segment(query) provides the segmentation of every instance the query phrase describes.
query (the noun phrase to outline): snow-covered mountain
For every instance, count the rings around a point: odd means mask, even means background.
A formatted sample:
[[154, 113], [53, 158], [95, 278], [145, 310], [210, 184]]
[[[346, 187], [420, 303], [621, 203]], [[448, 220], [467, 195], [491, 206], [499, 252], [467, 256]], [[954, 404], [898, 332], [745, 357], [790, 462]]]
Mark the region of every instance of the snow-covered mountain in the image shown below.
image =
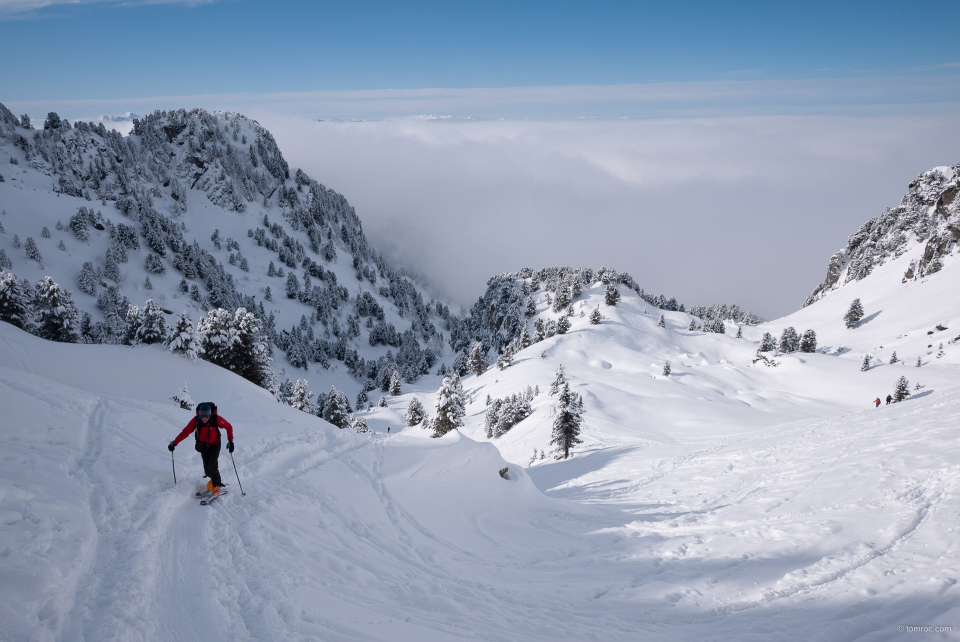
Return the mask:
[[804, 304], [809, 305], [846, 284], [863, 279], [890, 260], [908, 256], [910, 260], [901, 277], [904, 282], [935, 273], [943, 268], [943, 258], [955, 249], [960, 238], [960, 205], [956, 198], [960, 183], [960, 165], [937, 167], [922, 173], [911, 183], [899, 206], [887, 209], [884, 214], [866, 222], [849, 238], [847, 247], [831, 256], [825, 281], [818, 286]]
[[360, 220], [346, 199], [296, 170], [292, 172], [270, 133], [257, 123], [234, 113], [211, 113], [201, 110], [156, 112], [135, 120], [130, 137], [91, 123], [69, 123], [52, 113], [37, 130], [0, 105], [0, 267], [24, 281], [27, 290], [48, 275], [70, 292], [78, 312], [78, 340], [88, 343], [128, 343], [130, 304], [140, 307], [151, 298], [167, 313], [166, 326], [174, 326], [177, 313], [185, 312], [193, 324], [220, 307], [232, 312], [241, 306], [255, 315], [274, 352], [273, 370], [283, 379], [303, 378], [318, 392], [335, 385], [353, 402], [361, 390], [384, 389], [395, 371], [408, 383], [430, 371], [443, 354], [449, 307], [424, 297], [423, 289], [401, 271], [390, 266], [367, 242]]
[[[50, 119], [45, 130], [28, 130], [11, 113], [1, 110], [0, 250], [30, 287], [49, 273], [73, 291], [78, 309], [91, 315], [82, 332], [107, 344], [124, 342], [120, 304], [153, 298], [168, 310], [206, 319], [219, 304], [252, 309], [274, 347], [274, 370], [353, 394], [403, 378], [402, 389], [371, 409], [355, 412], [370, 432], [344, 430], [284, 404], [237, 373], [154, 346], [52, 343], [0, 322], [0, 638], [50, 640], [662, 639], [666, 640], [891, 639], [898, 626], [960, 626], [960, 559], [952, 540], [960, 525], [960, 444], [954, 434], [960, 414], [960, 265], [950, 243], [924, 254], [957, 213], [947, 194], [958, 168], [925, 173], [916, 193], [946, 213], [908, 208], [886, 223], [867, 223], [864, 239], [850, 248], [836, 280], [793, 315], [765, 323], [735, 306], [690, 307], [646, 292], [631, 275], [609, 269], [529, 268], [494, 276], [475, 306], [461, 317], [434, 301], [368, 246], [356, 215], [343, 198], [287, 167], [268, 133], [240, 116], [199, 111], [156, 113], [138, 120], [130, 137]], [[176, 450], [177, 485], [165, 444], [192, 416], [177, 403], [185, 384], [194, 400], [213, 399], [236, 428], [238, 489], [203, 509], [191, 495], [201, 481], [200, 461], [188, 447]], [[583, 426], [570, 458], [558, 460], [552, 434], [561, 394], [550, 394], [560, 372], [573, 397], [582, 400]], [[404, 416], [415, 399], [435, 418], [439, 391], [462, 387], [462, 426], [434, 440], [429, 420], [409, 426]], [[854, 298], [865, 308], [860, 323], [848, 328], [843, 316]], [[904, 401], [875, 407], [903, 379]], [[843, 276], [867, 258], [871, 246], [869, 275]], [[460, 383], [443, 383], [438, 371], [463, 373]], [[290, 273], [296, 273], [300, 292], [284, 293]], [[901, 223], [905, 251], [891, 244]], [[220, 469], [230, 481], [233, 467], [223, 455]]]

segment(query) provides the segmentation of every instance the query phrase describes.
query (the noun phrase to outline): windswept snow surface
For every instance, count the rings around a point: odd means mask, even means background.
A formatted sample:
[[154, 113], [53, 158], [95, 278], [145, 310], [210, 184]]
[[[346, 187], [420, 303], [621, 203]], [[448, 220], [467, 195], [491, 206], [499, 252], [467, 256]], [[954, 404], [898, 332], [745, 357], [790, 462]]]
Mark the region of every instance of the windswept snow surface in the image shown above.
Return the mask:
[[[185, 360], [156, 347], [51, 344], [0, 323], [0, 640], [638, 640], [900, 639], [896, 626], [958, 626], [960, 504], [954, 494], [960, 479], [958, 346], [947, 340], [960, 334], [959, 272], [951, 265], [927, 280], [894, 286], [886, 279], [863, 279], [785, 319], [743, 331], [747, 338], [687, 332], [688, 315], [666, 312], [667, 328], [655, 327], [660, 314], [627, 291], [617, 308], [602, 306], [602, 286], [584, 290], [584, 311], [599, 305], [606, 318], [598, 327], [574, 316], [572, 329], [520, 352], [512, 367], [463, 380], [471, 399], [465, 428], [434, 440], [419, 428], [398, 428], [404, 407], [417, 394], [433, 413], [434, 380], [389, 401], [390, 407], [365, 413], [374, 433], [354, 434], [277, 403], [268, 393], [209, 363]], [[207, 508], [191, 496], [202, 485], [200, 460], [187, 441], [176, 450], [177, 485], [165, 445], [192, 416], [169, 401], [185, 380], [194, 400], [214, 399], [236, 430], [236, 462], [246, 495], [241, 497], [227, 453], [219, 461], [231, 493]], [[532, 450], [550, 441], [549, 385], [558, 362], [587, 408], [584, 442], [569, 461], [539, 460], [527, 469]], [[497, 440], [483, 435], [484, 398], [517, 392], [538, 384], [533, 414]], [[759, 335], [789, 326], [815, 329], [827, 353], [779, 355], [776, 368], [752, 363]], [[904, 403], [874, 408], [871, 399], [888, 394], [901, 374], [910, 380], [912, 396]], [[855, 295], [864, 302], [866, 323], [849, 331], [841, 315]], [[864, 352], [883, 358], [884, 365], [860, 372]], [[905, 364], [885, 364], [894, 348]], [[663, 360], [671, 360], [674, 374], [661, 376]]]

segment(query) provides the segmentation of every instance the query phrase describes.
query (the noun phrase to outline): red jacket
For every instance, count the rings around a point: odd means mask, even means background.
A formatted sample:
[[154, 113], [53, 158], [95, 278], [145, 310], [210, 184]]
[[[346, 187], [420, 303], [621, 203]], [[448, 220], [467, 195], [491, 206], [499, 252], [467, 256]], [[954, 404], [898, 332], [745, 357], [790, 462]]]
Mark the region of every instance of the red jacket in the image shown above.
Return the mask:
[[[215, 444], [219, 443], [219, 430], [213, 429], [212, 425], [208, 426], [200, 422], [199, 437], [199, 441], [211, 444]], [[197, 426], [199, 418], [194, 416], [183, 430], [175, 439], [173, 443], [177, 445], [193, 433]], [[233, 432], [232, 425], [221, 416], [217, 415], [217, 425], [221, 428], [226, 429], [228, 440], [232, 441], [233, 437]]]

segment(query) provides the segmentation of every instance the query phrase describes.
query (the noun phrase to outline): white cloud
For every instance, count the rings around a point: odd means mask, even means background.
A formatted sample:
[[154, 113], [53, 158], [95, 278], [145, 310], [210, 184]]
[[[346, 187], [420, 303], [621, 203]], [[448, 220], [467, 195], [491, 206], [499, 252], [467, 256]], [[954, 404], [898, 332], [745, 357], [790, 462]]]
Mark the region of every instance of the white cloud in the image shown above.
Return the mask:
[[192, 5], [205, 4], [217, 0], [0, 0], [0, 18], [7, 17], [21, 17], [25, 14], [29, 15], [51, 6], [74, 6], [98, 4], [110, 4], [122, 6], [127, 6], [161, 4], [177, 4]]

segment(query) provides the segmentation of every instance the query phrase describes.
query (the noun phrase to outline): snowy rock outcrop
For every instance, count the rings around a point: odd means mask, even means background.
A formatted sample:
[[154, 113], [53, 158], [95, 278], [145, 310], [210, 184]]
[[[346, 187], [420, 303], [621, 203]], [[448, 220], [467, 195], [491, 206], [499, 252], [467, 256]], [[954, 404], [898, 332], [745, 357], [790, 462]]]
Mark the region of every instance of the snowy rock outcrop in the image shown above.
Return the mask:
[[922, 245], [923, 251], [911, 263], [903, 275], [903, 281], [919, 278], [939, 271], [943, 266], [942, 257], [954, 251], [960, 238], [960, 207], [957, 196], [960, 185], [960, 164], [949, 167], [936, 167], [919, 175], [910, 185], [899, 206], [892, 209], [888, 208], [884, 214], [866, 222], [849, 238], [847, 247], [831, 257], [825, 279], [806, 300], [804, 306], [810, 305], [844, 284], [864, 279], [878, 266], [891, 259], [898, 258]]

